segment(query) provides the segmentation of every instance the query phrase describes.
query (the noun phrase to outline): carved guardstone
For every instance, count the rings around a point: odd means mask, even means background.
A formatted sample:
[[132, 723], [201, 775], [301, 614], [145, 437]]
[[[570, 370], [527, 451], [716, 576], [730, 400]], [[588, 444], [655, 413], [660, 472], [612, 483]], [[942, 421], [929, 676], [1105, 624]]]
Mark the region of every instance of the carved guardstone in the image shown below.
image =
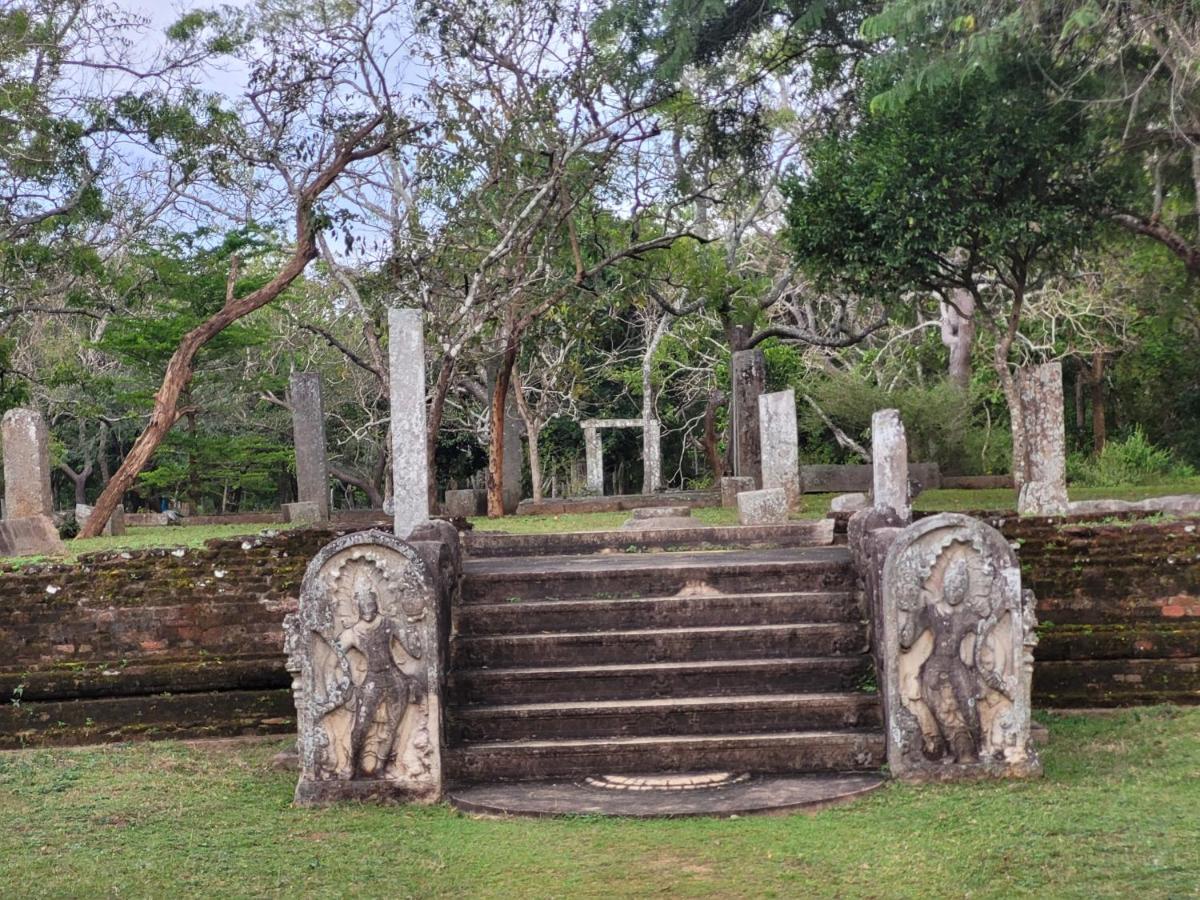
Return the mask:
[[1036, 622], [1032, 592], [1021, 590], [1020, 571], [1014, 552], [999, 532], [979, 521], [957, 514], [942, 514], [920, 520], [899, 533], [887, 554], [882, 573], [882, 658], [889, 765], [894, 775], [907, 780], [949, 780], [980, 777], [1023, 777], [1041, 774], [1041, 766], [1030, 739], [1030, 697]]
[[441, 648], [438, 629], [439, 603], [435, 579], [415, 547], [379, 530], [346, 535], [325, 546], [309, 564], [302, 586], [299, 610], [284, 620], [285, 644], [297, 711], [300, 776], [294, 799], [298, 805], [318, 805], [344, 799], [434, 802], [441, 796]]

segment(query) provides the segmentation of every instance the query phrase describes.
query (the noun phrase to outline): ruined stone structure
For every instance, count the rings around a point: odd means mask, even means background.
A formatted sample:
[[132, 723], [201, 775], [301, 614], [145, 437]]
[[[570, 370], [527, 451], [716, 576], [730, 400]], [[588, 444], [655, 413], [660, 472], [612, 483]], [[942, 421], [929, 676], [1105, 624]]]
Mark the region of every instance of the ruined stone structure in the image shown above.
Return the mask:
[[294, 372], [290, 378], [289, 399], [292, 414], [298, 496], [299, 503], [316, 503], [318, 520], [328, 520], [330, 513], [329, 472], [322, 395], [319, 375], [314, 372]]
[[883, 630], [880, 651], [888, 743], [888, 761], [894, 776], [916, 780], [944, 780], [985, 776], [1026, 776], [1040, 773], [1040, 764], [1030, 739], [1031, 694], [1036, 622], [1032, 592], [1021, 590], [1020, 570], [1014, 553], [1001, 533], [981, 522], [959, 514], [941, 514], [924, 519], [896, 533], [884, 563], [878, 597]]
[[737, 504], [737, 495], [743, 492], [756, 490], [754, 479], [746, 477], [727, 476], [720, 479], [720, 490], [721, 506], [727, 508], [735, 508]]
[[284, 620], [287, 669], [293, 673], [301, 772], [296, 794], [296, 803], [309, 806], [341, 799], [399, 799], [432, 802], [441, 796], [441, 694], [442, 670], [439, 598], [433, 574], [412, 545], [381, 532], [371, 531], [341, 537], [323, 548], [309, 565], [301, 591], [299, 610]]
[[397, 536], [406, 537], [417, 527], [429, 519], [429, 468], [426, 431], [425, 370], [423, 315], [420, 309], [389, 309], [389, 349], [394, 531]]
[[872, 449], [873, 481], [872, 502], [876, 508], [889, 508], [895, 511], [903, 521], [911, 521], [912, 515], [907, 454], [907, 442], [904, 427], [897, 410], [877, 410], [872, 417]]
[[779, 488], [785, 491], [789, 510], [798, 510], [802, 504], [802, 487], [800, 479], [797, 419], [794, 390], [762, 394], [758, 397], [760, 436], [762, 484], [764, 489]]
[[586, 485], [590, 495], [603, 496], [604, 486], [603, 452], [600, 430], [607, 428], [643, 428], [643, 494], [650, 494], [661, 488], [661, 465], [660, 424], [656, 419], [646, 423], [641, 419], [592, 419], [579, 422], [584, 433], [586, 462]]
[[50, 480], [50, 466], [48, 433], [44, 418], [34, 409], [14, 408], [7, 411], [0, 422], [5, 482], [5, 518], [0, 523], [0, 556], [8, 556], [65, 553], [52, 519], [53, 507]]
[[1017, 386], [1021, 396], [1024, 426], [1024, 471], [1018, 501], [1018, 512], [1023, 515], [1063, 515], [1069, 510], [1069, 504], [1066, 486], [1066, 457], [1062, 368], [1060, 361], [1021, 369], [1017, 374]]

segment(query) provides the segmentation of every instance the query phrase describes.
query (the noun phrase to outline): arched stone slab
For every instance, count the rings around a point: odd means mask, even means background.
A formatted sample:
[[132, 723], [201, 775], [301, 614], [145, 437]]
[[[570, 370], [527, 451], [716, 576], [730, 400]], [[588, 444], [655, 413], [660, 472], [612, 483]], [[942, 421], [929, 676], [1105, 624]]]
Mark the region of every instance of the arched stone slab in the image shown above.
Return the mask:
[[1040, 774], [1041, 766], [1030, 740], [1030, 696], [1036, 621], [1032, 591], [1022, 591], [1017, 557], [1002, 535], [987, 524], [963, 515], [948, 513], [923, 519], [901, 531], [888, 551], [882, 575], [882, 658], [889, 765], [895, 776], [912, 780], [948, 780], [979, 777], [1018, 777]]
[[371, 799], [434, 802], [441, 797], [441, 652], [438, 627], [439, 606], [435, 580], [415, 547], [377, 530], [339, 537], [321, 550], [309, 564], [302, 585], [299, 610], [285, 619], [285, 642], [297, 711], [300, 772], [295, 798], [298, 805], [318, 805], [344, 799]]

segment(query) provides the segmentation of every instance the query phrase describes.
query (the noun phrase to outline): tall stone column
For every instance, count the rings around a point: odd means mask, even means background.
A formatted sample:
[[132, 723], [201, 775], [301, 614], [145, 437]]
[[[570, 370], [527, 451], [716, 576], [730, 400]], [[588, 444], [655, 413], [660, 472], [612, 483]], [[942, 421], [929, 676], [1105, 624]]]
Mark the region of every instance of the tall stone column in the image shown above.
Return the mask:
[[906, 434], [897, 409], [877, 410], [872, 417], [873, 506], [878, 509], [892, 509], [904, 523], [911, 522], [912, 514], [909, 494], [907, 450]]
[[289, 393], [292, 413], [298, 495], [298, 501], [316, 503], [321, 521], [330, 518], [329, 474], [322, 396], [319, 374], [310, 372], [296, 372], [291, 375]]
[[756, 487], [762, 487], [761, 454], [758, 399], [765, 387], [765, 357], [761, 350], [734, 351], [731, 362], [732, 376], [732, 430], [734, 445], [734, 476], [754, 478]]
[[643, 493], [649, 494], [661, 489], [661, 429], [660, 422], [656, 419], [650, 419], [645, 424], [643, 430]]
[[5, 518], [0, 523], [0, 556], [59, 554], [66, 552], [52, 520], [53, 502], [50, 480], [50, 458], [47, 426], [41, 414], [32, 409], [14, 408], [5, 413], [0, 423], [5, 484]]
[[599, 496], [603, 495], [604, 482], [603, 475], [603, 452], [599, 430], [594, 427], [584, 426], [585, 451], [586, 459], [586, 488], [589, 493]]
[[798, 432], [794, 390], [790, 390], [760, 395], [758, 399], [761, 457], [762, 489], [780, 488], [784, 490], [790, 511], [800, 509], [802, 497], [798, 453]]
[[2, 432], [5, 485], [5, 517], [11, 519], [53, 515], [53, 506], [50, 478], [48, 431], [44, 418], [35, 409], [13, 408], [4, 414], [0, 427]]
[[415, 527], [429, 520], [428, 482], [430, 478], [426, 439], [426, 418], [425, 363], [422, 310], [408, 308], [389, 309], [389, 344], [394, 520], [394, 532], [397, 537], [407, 538]]
[[1018, 512], [1022, 515], [1062, 515], [1068, 511], [1068, 498], [1066, 486], [1066, 457], [1062, 368], [1060, 361], [1019, 369], [1017, 380], [1023, 414], [1025, 457], [1024, 478], [1018, 500]]

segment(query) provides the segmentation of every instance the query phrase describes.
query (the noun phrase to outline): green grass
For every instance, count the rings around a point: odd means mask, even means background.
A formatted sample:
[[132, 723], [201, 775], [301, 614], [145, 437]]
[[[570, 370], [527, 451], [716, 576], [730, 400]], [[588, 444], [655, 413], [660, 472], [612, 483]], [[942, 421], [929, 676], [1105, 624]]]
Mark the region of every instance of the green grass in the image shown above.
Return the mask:
[[848, 806], [808, 815], [717, 820], [643, 821], [586, 819], [498, 820], [468, 818], [445, 807], [414, 808], [349, 805], [323, 810], [299, 810], [289, 805], [295, 776], [270, 770], [268, 760], [284, 741], [244, 746], [165, 743], [0, 754], [0, 893], [10, 896], [121, 896], [681, 897], [1183, 897], [1200, 891], [1200, 709], [1149, 708], [1100, 717], [1047, 717], [1052, 741], [1043, 751], [1047, 776], [1037, 781], [922, 787], [893, 784]]
[[[1016, 510], [1016, 492], [1011, 489], [985, 489], [981, 490], [933, 490], [921, 493], [913, 503], [917, 510], [932, 511], [1009, 510]], [[1071, 500], [1111, 499], [1133, 501], [1167, 495], [1200, 493], [1200, 477], [1155, 485], [1115, 487], [1095, 487], [1069, 486], [1068, 492]]]

